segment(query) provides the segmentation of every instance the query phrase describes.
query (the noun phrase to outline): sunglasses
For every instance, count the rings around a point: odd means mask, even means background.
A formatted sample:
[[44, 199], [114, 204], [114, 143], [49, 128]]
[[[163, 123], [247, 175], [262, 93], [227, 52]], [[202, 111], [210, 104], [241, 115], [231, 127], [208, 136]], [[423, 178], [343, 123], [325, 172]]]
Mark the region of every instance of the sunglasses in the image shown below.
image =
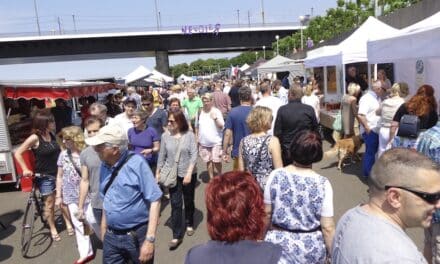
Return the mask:
[[150, 103], [142, 103], [143, 106], [150, 106], [152, 104]]
[[440, 199], [440, 192], [438, 193], [430, 193], [412, 190], [405, 187], [397, 186], [385, 186], [385, 190], [387, 190], [391, 188], [396, 188], [404, 190], [409, 192], [417, 196], [425, 201], [430, 204], [436, 204]]

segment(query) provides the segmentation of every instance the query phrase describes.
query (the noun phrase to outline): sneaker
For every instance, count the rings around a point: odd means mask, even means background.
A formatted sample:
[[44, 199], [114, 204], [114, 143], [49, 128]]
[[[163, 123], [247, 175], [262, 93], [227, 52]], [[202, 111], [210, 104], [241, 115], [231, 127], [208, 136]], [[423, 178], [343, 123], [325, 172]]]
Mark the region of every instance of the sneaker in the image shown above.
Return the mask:
[[169, 243], [168, 245], [170, 250], [174, 250], [182, 243], [182, 239], [172, 239]]
[[193, 228], [194, 227], [187, 227], [186, 232], [187, 235], [190, 236], [194, 235], [195, 231]]

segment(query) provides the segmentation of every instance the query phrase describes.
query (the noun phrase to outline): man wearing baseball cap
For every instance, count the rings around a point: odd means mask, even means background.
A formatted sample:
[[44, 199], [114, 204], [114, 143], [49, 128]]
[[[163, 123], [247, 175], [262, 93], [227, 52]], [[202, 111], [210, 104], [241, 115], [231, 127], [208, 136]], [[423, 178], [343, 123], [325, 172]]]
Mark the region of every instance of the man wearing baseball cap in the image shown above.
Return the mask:
[[86, 143], [94, 147], [102, 162], [100, 173], [100, 193], [103, 199], [103, 216], [101, 228], [103, 236], [103, 263], [122, 263], [130, 260], [134, 263], [154, 263], [154, 244], [160, 209], [160, 200], [162, 193], [147, 163], [143, 157], [129, 153], [126, 133], [117, 125], [111, 124], [100, 129], [97, 135], [86, 139]]

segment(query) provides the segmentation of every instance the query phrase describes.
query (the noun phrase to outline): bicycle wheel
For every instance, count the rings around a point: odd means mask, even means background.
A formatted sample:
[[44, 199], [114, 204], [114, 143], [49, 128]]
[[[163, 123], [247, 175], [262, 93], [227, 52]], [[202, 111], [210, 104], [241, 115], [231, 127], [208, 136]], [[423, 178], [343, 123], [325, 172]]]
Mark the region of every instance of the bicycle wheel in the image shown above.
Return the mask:
[[35, 205], [35, 201], [31, 200], [29, 200], [26, 206], [25, 212], [23, 218], [22, 229], [21, 242], [21, 246], [22, 256], [25, 257], [30, 247], [34, 226], [34, 222], [36, 217], [35, 210], [36, 210]]

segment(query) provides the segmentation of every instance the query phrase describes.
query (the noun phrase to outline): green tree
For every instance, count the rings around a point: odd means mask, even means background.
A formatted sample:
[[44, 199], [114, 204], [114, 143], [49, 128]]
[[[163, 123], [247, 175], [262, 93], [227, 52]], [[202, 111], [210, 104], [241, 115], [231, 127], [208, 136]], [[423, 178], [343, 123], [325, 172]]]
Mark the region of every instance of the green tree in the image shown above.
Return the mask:
[[[313, 17], [309, 22], [307, 28], [303, 30], [303, 44], [305, 47], [305, 42], [308, 36], [316, 43], [331, 39], [345, 32], [353, 29], [359, 26], [370, 16], [374, 15], [374, 8], [375, 0], [359, 0], [353, 1], [337, 0], [337, 6], [327, 10], [326, 15]], [[289, 54], [295, 48], [299, 49], [301, 46], [301, 32], [297, 32], [292, 35], [279, 40], [279, 44], [280, 54]], [[383, 7], [383, 14], [386, 14], [400, 8], [406, 7], [421, 1], [419, 0], [377, 0], [380, 7]], [[272, 48], [276, 48], [276, 42], [272, 43]]]

